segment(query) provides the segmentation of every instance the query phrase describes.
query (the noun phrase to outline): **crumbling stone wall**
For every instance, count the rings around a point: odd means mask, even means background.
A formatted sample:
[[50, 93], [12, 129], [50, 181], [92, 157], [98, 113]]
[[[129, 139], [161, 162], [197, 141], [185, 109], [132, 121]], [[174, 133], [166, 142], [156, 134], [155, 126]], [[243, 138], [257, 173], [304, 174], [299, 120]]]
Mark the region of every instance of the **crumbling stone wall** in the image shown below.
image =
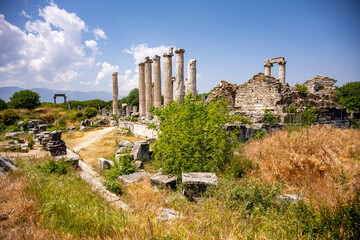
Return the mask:
[[235, 108], [235, 98], [237, 91], [239, 87], [237, 84], [233, 84], [225, 81], [221, 81], [211, 92], [206, 100], [206, 102], [211, 102], [209, 101], [217, 100], [222, 97], [225, 97], [228, 103], [228, 108], [229, 106], [230, 110], [234, 110]]

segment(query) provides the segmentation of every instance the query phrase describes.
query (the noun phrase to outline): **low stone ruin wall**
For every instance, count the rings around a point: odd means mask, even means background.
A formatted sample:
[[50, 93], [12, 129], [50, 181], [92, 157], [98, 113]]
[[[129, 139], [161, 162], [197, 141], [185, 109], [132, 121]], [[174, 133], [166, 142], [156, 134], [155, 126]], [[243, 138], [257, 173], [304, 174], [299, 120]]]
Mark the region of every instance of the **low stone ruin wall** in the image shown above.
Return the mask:
[[128, 128], [132, 134], [133, 133], [135, 135], [147, 138], [157, 138], [158, 134], [156, 130], [152, 129], [147, 129], [147, 125], [146, 124], [131, 122], [120, 122], [119, 120], [119, 127], [122, 128]]

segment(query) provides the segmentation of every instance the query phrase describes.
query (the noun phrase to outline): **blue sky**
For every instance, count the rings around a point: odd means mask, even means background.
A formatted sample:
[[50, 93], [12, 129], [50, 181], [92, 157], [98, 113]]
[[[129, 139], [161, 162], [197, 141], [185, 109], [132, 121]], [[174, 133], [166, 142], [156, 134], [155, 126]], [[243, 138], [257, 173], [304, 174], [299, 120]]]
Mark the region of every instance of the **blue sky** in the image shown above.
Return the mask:
[[[111, 91], [112, 72], [119, 71], [119, 95], [125, 95], [133, 88], [138, 86], [137, 65], [146, 56], [162, 55], [170, 46], [185, 49], [185, 63], [190, 59], [197, 59], [198, 92], [208, 92], [222, 80], [242, 84], [259, 72], [263, 72], [264, 59], [282, 56], [287, 60], [286, 71], [286, 81], [291, 85], [303, 82], [317, 75], [328, 76], [338, 80], [338, 87], [349, 81], [359, 81], [360, 71], [360, 1], [340, 0], [265, 1], [261, 0], [245, 1], [189, 1], [185, 0], [121, 1], [73, 0], [56, 1], [29, 0], [0, 0], [0, 86], [19, 86], [25, 88], [43, 87], [60, 90], [76, 90], [85, 91], [100, 90]], [[274, 66], [271, 73], [278, 77], [278, 67]], [[175, 56], [173, 62], [173, 73], [175, 76]]]

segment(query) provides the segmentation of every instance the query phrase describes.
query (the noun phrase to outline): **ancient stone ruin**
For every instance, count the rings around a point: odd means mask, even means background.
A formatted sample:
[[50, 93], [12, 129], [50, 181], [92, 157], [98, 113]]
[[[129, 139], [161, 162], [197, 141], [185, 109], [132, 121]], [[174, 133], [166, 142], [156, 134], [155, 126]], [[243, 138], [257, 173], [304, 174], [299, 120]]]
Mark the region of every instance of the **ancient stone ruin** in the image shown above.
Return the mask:
[[56, 105], [56, 98], [59, 97], [63, 97], [64, 99], [64, 105], [66, 108], [66, 95], [64, 94], [54, 94], [54, 98], [53, 96], [54, 100], [54, 104]]
[[266, 59], [264, 62], [265, 72], [265, 76], [271, 76], [271, 66], [272, 68], [274, 63], [275, 63], [279, 65], [279, 79], [280, 83], [285, 84], [285, 76], [286, 72], [285, 65], [287, 62], [286, 62], [284, 57], [276, 57], [278, 58]]

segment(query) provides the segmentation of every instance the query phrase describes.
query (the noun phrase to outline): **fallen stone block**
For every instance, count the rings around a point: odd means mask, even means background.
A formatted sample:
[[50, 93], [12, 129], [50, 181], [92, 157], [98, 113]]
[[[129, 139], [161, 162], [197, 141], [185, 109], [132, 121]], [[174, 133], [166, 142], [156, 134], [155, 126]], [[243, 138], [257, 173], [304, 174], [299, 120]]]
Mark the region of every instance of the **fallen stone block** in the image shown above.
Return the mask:
[[296, 203], [303, 200], [303, 197], [299, 195], [293, 194], [283, 194], [285, 195], [281, 195], [277, 197], [278, 201], [280, 201], [280, 203]]
[[67, 154], [66, 155], [58, 156], [54, 157], [55, 162], [56, 161], [61, 161], [59, 160], [64, 159], [65, 162], [69, 162], [69, 161], [73, 162], [72, 165], [73, 167], [77, 168], [79, 167], [79, 163], [80, 159], [79, 155], [75, 154], [75, 153], [68, 149], [66, 151]]
[[15, 170], [17, 167], [17, 165], [13, 163], [10, 159], [6, 157], [0, 156], [0, 166], [4, 171], [5, 172], [9, 171], [10, 170]]
[[135, 145], [131, 142], [126, 140], [123, 140], [118, 143], [119, 147], [131, 148]]
[[176, 177], [174, 176], [162, 175], [164, 174], [159, 173], [157, 174], [156, 174], [150, 178], [150, 182], [153, 187], [157, 187], [161, 186], [163, 188], [167, 188], [176, 189]]
[[127, 184], [140, 181], [146, 178], [151, 176], [151, 174], [143, 170], [139, 171], [141, 172], [137, 172], [127, 175], [123, 175], [117, 178], [120, 180], [125, 184]]
[[179, 217], [180, 215], [180, 213], [179, 212], [172, 209], [164, 209], [166, 208], [162, 209], [159, 215], [158, 214], [158, 219], [164, 221], [174, 220], [175, 219]]
[[143, 162], [149, 161], [149, 143], [140, 141], [135, 143], [134, 147], [131, 153], [132, 154], [134, 159], [137, 160], [139, 160]]
[[99, 168], [103, 170], [107, 170], [111, 168], [112, 165], [113, 167], [114, 163], [112, 161], [102, 158], [98, 158], [98, 160]]
[[197, 198], [202, 196], [206, 191], [209, 186], [217, 186], [218, 180], [217, 182], [217, 177], [215, 173], [203, 172], [191, 172], [187, 173], [182, 173], [183, 192], [185, 196], [189, 197], [190, 198]]
[[79, 166], [82, 170], [90, 175], [95, 178], [100, 177], [100, 175], [95, 171], [94, 171], [92, 167], [88, 165], [84, 162], [81, 160], [78, 161], [79, 165]]

